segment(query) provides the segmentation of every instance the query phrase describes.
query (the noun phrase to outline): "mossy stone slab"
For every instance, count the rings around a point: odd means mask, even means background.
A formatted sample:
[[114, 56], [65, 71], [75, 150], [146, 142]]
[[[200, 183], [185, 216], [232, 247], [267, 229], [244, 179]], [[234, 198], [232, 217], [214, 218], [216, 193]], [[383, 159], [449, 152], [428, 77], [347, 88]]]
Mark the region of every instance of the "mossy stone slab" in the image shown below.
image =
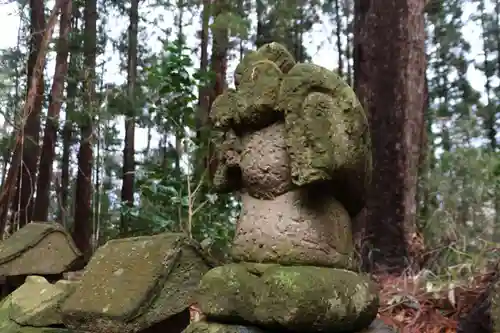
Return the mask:
[[242, 263], [240, 264], [230, 264], [212, 269], [203, 277], [200, 286], [198, 302], [202, 311], [210, 321], [230, 322], [253, 325], [271, 330], [280, 329], [301, 333], [340, 332], [354, 332], [368, 327], [377, 315], [379, 303], [378, 295], [374, 283], [366, 276], [345, 270], [307, 266], [289, 266]]
[[61, 306], [64, 322], [67, 327], [84, 329], [90, 332], [137, 332], [184, 310], [190, 305], [192, 293], [209, 266], [190, 243], [184, 234], [174, 233], [164, 233], [153, 236], [135, 237], [110, 241], [96, 251], [89, 263], [76, 291], [67, 298]]
[[31, 222], [0, 243], [0, 275], [6, 276], [25, 275], [47, 275], [60, 274], [71, 269], [76, 262], [81, 259], [82, 255], [77, 248], [68, 232], [59, 223], [39, 222]]

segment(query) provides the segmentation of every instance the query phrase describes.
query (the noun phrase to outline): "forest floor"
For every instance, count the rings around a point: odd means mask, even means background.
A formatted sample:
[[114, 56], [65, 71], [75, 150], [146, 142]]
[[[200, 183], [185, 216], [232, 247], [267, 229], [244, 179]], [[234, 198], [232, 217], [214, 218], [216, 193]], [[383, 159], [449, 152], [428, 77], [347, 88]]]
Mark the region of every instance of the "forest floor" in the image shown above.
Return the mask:
[[376, 279], [380, 286], [381, 308], [379, 312], [379, 318], [392, 327], [397, 328], [403, 333], [449, 333], [456, 332], [458, 320], [461, 316], [469, 311], [479, 295], [485, 290], [488, 284], [492, 281], [493, 273], [483, 273], [470, 278], [466, 281], [460, 283], [449, 281], [444, 282], [432, 281], [419, 274], [413, 277], [377, 277]]

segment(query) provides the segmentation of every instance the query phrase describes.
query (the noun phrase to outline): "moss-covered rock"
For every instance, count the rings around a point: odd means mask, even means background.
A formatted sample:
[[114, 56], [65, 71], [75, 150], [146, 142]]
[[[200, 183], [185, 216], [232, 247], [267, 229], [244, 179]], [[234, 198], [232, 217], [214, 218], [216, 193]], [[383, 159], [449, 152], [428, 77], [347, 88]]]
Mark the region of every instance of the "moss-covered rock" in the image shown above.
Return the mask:
[[236, 122], [240, 115], [245, 111], [247, 107], [247, 103], [245, 99], [236, 91], [232, 89], [228, 89], [217, 97], [212, 104], [210, 116], [215, 128], [218, 129], [224, 130], [228, 129]]
[[182, 234], [163, 233], [155, 236], [130, 238], [110, 241], [105, 245], [97, 250], [89, 263], [76, 291], [68, 297], [61, 307], [64, 322], [68, 327], [95, 332], [122, 333], [139, 331], [185, 310], [191, 303], [191, 297], [204, 273], [210, 268], [207, 262]]
[[60, 224], [45, 222], [31, 222], [0, 243], [0, 276], [7, 276], [32, 275], [53, 275], [60, 274], [72, 268], [82, 257], [82, 255], [67, 232]]
[[264, 331], [254, 327], [249, 326], [235, 325], [225, 324], [210, 322], [211, 323], [205, 322], [196, 322], [190, 324], [182, 333], [264, 333]]
[[[312, 64], [297, 64], [282, 45], [272, 43], [246, 55], [234, 74], [238, 79], [238, 86], [236, 90], [231, 89], [218, 96], [212, 106], [211, 118], [217, 135], [214, 143], [218, 149], [222, 151], [218, 159], [219, 165], [216, 188], [223, 191], [238, 190], [241, 184], [228, 177], [230, 169], [234, 178], [238, 178], [237, 163], [230, 166], [225, 162], [229, 130], [242, 137], [261, 131], [265, 128], [284, 121], [284, 134], [291, 183], [299, 187], [319, 183], [326, 183], [330, 186], [329, 194], [334, 194], [337, 200], [345, 206], [351, 217], [357, 215], [364, 205], [367, 187], [371, 180], [372, 167], [371, 152], [371, 143], [368, 122], [361, 105], [350, 86], [335, 73], [322, 67]], [[241, 154], [250, 154], [255, 159], [267, 155], [248, 152], [243, 148]], [[221, 186], [217, 184], [238, 184], [238, 186]], [[232, 159], [243, 161], [243, 156]], [[246, 184], [241, 185], [244, 189]]]
[[5, 299], [4, 299], [0, 305], [0, 332], [5, 333], [76, 333], [71, 330], [62, 328], [42, 327], [22, 326], [18, 324], [14, 321], [10, 319], [11, 299], [10, 295]]
[[257, 50], [248, 52], [237, 66], [234, 73], [235, 83], [238, 87], [242, 79], [243, 73], [255, 63], [264, 60], [271, 61], [276, 64], [282, 73], [287, 73], [295, 64], [295, 59], [287, 49], [282, 45], [276, 42], [272, 42], [264, 45]]
[[198, 301], [202, 311], [208, 319], [214, 321], [247, 323], [272, 329], [286, 329], [292, 332], [354, 332], [368, 327], [378, 312], [378, 298], [374, 285], [368, 277], [345, 270], [305, 266], [256, 265], [248, 264], [231, 264], [215, 268], [208, 272], [201, 280]]
[[319, 181], [330, 181], [338, 199], [354, 217], [364, 206], [366, 188], [371, 180], [371, 144], [368, 121], [360, 103], [349, 85], [333, 72], [317, 65], [300, 63], [294, 66], [283, 78], [276, 107], [285, 114], [286, 137], [291, 164], [291, 174], [293, 182], [299, 187]]
[[239, 130], [247, 130], [250, 128], [263, 128], [277, 119], [283, 118], [283, 114], [274, 108], [277, 101], [281, 81], [283, 73], [274, 62], [267, 60], [262, 60], [251, 64], [253, 65], [244, 71], [241, 79], [241, 83], [237, 91], [230, 89], [217, 97], [212, 105], [211, 118], [215, 128], [227, 129], [229, 127]]
[[10, 296], [10, 319], [23, 326], [45, 327], [55, 325], [62, 325], [62, 317], [59, 310], [59, 306], [64, 299], [74, 290], [77, 284], [76, 282], [64, 281], [62, 280], [54, 284], [49, 283], [46, 279], [40, 276], [28, 276], [24, 284], [14, 291]]

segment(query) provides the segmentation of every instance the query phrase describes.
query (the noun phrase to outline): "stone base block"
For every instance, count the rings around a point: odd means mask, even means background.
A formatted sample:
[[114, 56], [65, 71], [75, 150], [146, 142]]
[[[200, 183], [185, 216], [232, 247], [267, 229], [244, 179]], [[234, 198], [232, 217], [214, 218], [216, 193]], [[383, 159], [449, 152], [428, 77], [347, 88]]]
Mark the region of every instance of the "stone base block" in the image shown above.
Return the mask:
[[355, 332], [368, 328], [377, 315], [379, 300], [374, 283], [366, 276], [348, 270], [307, 266], [285, 266], [274, 264], [239, 263], [226, 265], [212, 269], [203, 277], [200, 285], [198, 302], [202, 311], [210, 321], [238, 323], [244, 325], [253, 325], [271, 330], [283, 330], [300, 333], [341, 332]]

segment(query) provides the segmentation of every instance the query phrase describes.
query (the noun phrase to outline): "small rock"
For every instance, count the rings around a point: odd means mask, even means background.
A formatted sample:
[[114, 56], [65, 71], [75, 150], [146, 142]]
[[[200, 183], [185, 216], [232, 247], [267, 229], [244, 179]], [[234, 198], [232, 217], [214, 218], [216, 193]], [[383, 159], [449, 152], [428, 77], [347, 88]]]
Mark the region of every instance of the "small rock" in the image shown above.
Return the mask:
[[236, 325], [231, 325], [216, 323], [201, 322], [197, 322], [189, 325], [182, 333], [265, 333], [261, 330], [253, 327], [248, 326]]
[[10, 301], [10, 319], [22, 326], [28, 326], [41, 327], [62, 324], [62, 319], [59, 310], [59, 305], [74, 288], [69, 284], [59, 283], [51, 284], [44, 278], [40, 276], [28, 276], [23, 284], [11, 294]]

